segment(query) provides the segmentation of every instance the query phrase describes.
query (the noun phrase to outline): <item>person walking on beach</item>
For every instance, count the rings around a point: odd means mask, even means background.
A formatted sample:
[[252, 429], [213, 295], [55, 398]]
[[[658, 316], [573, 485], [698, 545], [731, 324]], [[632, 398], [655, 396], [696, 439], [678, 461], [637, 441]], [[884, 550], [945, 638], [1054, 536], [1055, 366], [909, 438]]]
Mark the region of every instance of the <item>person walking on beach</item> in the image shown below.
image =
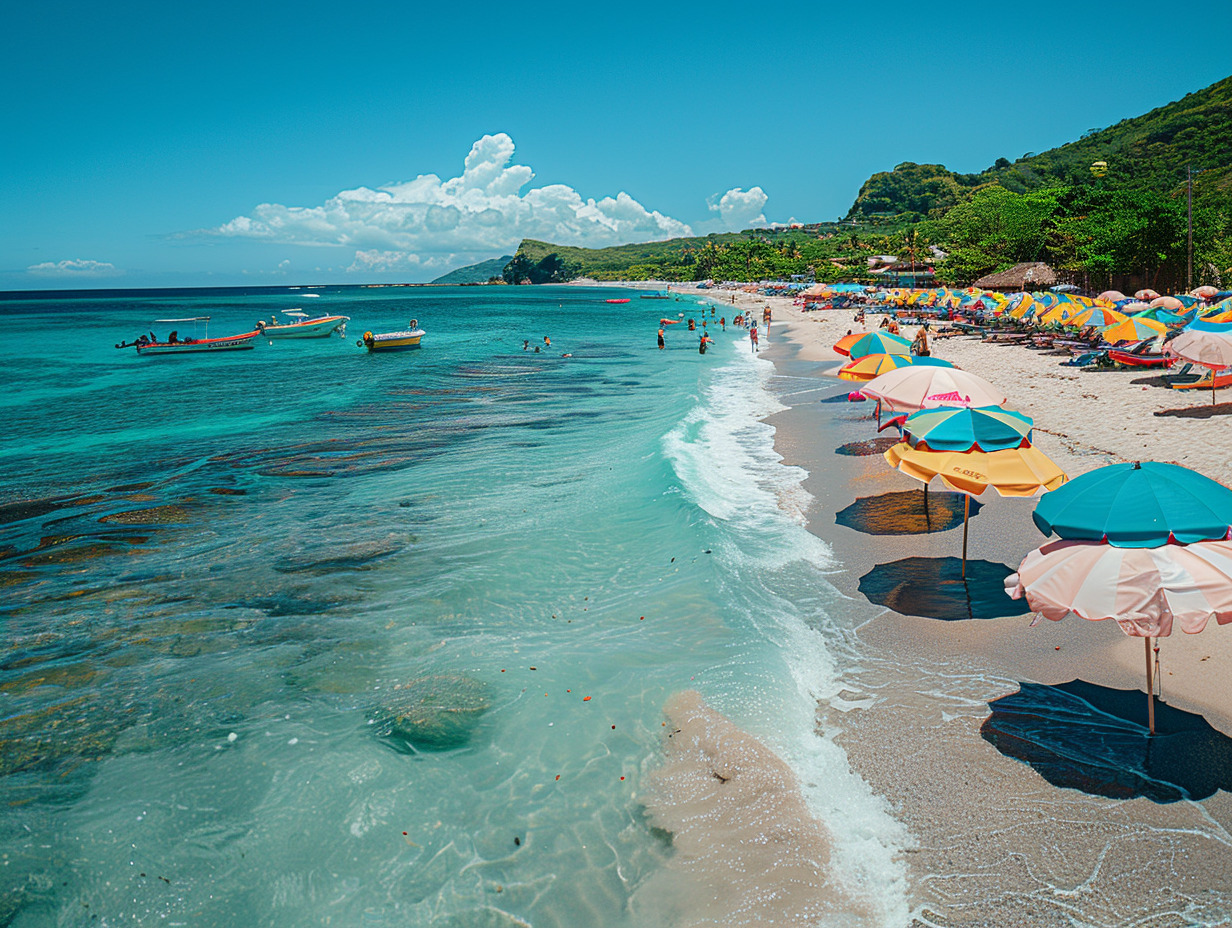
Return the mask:
[[665, 336], [664, 327], [659, 327], [657, 334], [657, 342], [659, 350], [665, 350]]
[[759, 352], [759, 348], [758, 331], [756, 322], [753, 322], [750, 329], [750, 334], [751, 352]]
[[926, 357], [930, 356], [930, 352], [927, 334], [928, 325], [924, 324], [919, 328], [913, 341], [910, 349], [912, 354], [921, 357]]

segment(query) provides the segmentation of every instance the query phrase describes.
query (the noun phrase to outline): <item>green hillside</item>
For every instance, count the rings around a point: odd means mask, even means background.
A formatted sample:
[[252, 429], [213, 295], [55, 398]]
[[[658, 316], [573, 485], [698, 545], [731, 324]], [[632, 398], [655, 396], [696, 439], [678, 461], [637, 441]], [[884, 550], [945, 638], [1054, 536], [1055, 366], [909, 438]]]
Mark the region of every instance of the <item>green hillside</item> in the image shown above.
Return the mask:
[[789, 277], [794, 274], [812, 274], [819, 280], [849, 279], [867, 267], [864, 252], [838, 224], [829, 223], [790, 229], [749, 231], [595, 249], [578, 248], [525, 239], [503, 274], [508, 283], [551, 283], [586, 277], [602, 280], [752, 280]]
[[[1181, 291], [1191, 283], [1232, 287], [1232, 76], [1173, 103], [1086, 135], [1077, 141], [1011, 162], [1004, 157], [979, 174], [956, 174], [942, 165], [907, 163], [871, 176], [863, 185], [844, 222], [817, 224], [789, 230], [760, 230], [601, 249], [574, 248], [526, 240], [503, 272], [508, 283], [560, 281], [584, 275], [598, 279], [745, 280], [812, 275], [818, 280], [869, 279], [867, 257], [888, 253], [914, 263], [931, 263], [934, 247], [949, 254], [935, 269], [940, 281], [960, 285], [1023, 261], [1046, 261], [1082, 287]], [[1192, 279], [1189, 272], [1187, 169], [1194, 169]]]
[[[940, 165], [900, 164], [891, 171], [874, 174], [863, 185], [846, 218], [854, 220], [899, 215], [921, 218], [940, 216], [983, 184], [995, 183], [1015, 193], [1056, 186], [1084, 186], [1099, 182], [1107, 188], [1180, 192], [1185, 184], [1188, 166], [1199, 172], [1200, 186], [1226, 190], [1232, 180], [1232, 77], [1145, 114], [1087, 134], [1081, 139], [1039, 154], [1030, 153], [1012, 162], [1003, 158], [980, 174], [957, 174]], [[1092, 174], [1092, 164], [1103, 161], [1108, 167], [1101, 179]]]
[[434, 284], [451, 285], [466, 284], [477, 284], [486, 283], [493, 278], [499, 278], [502, 274], [504, 267], [512, 260], [513, 256], [506, 255], [499, 258], [492, 259], [469, 266], [457, 269], [439, 277], [430, 283]]

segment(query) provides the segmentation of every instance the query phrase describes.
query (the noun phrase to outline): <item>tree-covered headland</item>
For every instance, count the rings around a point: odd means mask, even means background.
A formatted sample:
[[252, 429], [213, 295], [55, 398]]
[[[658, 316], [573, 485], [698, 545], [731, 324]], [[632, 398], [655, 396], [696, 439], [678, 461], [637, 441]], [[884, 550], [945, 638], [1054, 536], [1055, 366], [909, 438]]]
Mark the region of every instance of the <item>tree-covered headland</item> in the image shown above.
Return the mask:
[[[585, 276], [597, 279], [728, 280], [784, 279], [797, 274], [823, 281], [877, 279], [868, 273], [870, 256], [885, 255], [933, 266], [939, 281], [960, 286], [1023, 261], [1044, 261], [1078, 284], [1097, 290], [1124, 284], [1171, 291], [1184, 290], [1189, 280], [1189, 211], [1192, 207], [1192, 283], [1232, 287], [1232, 76], [1180, 100], [1041, 154], [1028, 153], [1013, 161], [1003, 157], [980, 174], [957, 174], [940, 165], [906, 163], [868, 178], [843, 220], [787, 229], [757, 230], [602, 249], [571, 248], [526, 239], [502, 274], [507, 282], [553, 282]], [[936, 247], [948, 254], [944, 261], [932, 262]]]

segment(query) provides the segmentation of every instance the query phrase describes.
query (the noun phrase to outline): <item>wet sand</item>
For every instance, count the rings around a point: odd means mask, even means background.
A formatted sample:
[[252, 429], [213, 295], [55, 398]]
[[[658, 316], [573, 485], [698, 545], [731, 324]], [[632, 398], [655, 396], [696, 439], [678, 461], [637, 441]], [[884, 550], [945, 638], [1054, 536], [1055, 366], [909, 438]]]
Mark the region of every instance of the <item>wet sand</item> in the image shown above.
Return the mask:
[[[841, 359], [830, 346], [853, 325], [851, 311], [803, 313], [784, 300], [737, 293], [734, 310], [772, 305], [775, 319], [761, 351], [776, 364], [780, 400], [791, 408], [771, 419], [783, 459], [810, 472], [804, 487], [814, 496], [808, 528], [834, 548], [838, 566], [831, 579], [858, 620], [862, 658], [839, 698], [819, 705], [819, 728], [839, 740], [856, 772], [888, 801], [915, 841], [905, 852], [919, 926], [1212, 925], [1232, 923], [1232, 795], [1221, 790], [1202, 800], [1161, 804], [1146, 798], [1115, 799], [1053, 784], [1028, 763], [1002, 753], [980, 734], [994, 699], [1017, 692], [1022, 682], [1058, 684], [1077, 679], [1145, 696], [1143, 643], [1126, 637], [1113, 622], [1039, 622], [994, 588], [1042, 538], [1030, 519], [1032, 500], [1005, 500], [989, 492], [970, 524], [969, 557], [984, 594], [959, 604], [971, 617], [934, 618], [955, 590], [943, 573], [962, 548], [961, 520], [943, 519], [936, 532], [873, 535], [857, 500], [919, 489], [918, 483], [888, 468], [878, 450], [872, 404], [844, 401], [853, 385], [833, 377]], [[1056, 366], [1059, 360], [1021, 347], [990, 345], [964, 338], [935, 342], [933, 353], [991, 380], [1036, 421], [1038, 445], [1072, 475], [1118, 460], [1174, 460], [1229, 483], [1228, 442], [1219, 438], [1220, 419], [1152, 416], [1154, 409], [1202, 405], [1198, 397], [1129, 382], [1143, 375], [1085, 375]], [[1163, 696], [1170, 705], [1202, 715], [1219, 731], [1232, 734], [1232, 691], [1222, 685], [1232, 665], [1232, 636], [1213, 624], [1200, 636], [1175, 635], [1161, 641]], [[730, 291], [697, 293], [731, 306]], [[909, 505], [906, 494], [891, 506]]]

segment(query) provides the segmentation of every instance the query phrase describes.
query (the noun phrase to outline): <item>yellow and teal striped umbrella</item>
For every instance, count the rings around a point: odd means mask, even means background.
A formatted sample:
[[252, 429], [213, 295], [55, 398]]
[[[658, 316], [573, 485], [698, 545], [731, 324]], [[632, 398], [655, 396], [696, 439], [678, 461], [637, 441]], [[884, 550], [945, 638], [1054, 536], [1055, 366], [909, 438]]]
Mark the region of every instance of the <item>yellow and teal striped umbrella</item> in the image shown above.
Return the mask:
[[883, 331], [876, 331], [867, 334], [852, 343], [848, 349], [849, 358], [856, 359], [867, 355], [878, 354], [896, 354], [905, 355], [910, 353], [911, 342], [906, 338]]
[[1114, 343], [1125, 341], [1140, 341], [1167, 333], [1167, 326], [1154, 320], [1132, 316], [1119, 323], [1105, 327], [1102, 331], [1103, 338], [1109, 342]]
[[938, 451], [980, 451], [989, 452], [1017, 448], [1030, 439], [1034, 421], [1028, 416], [996, 406], [978, 407], [941, 407], [921, 410], [909, 416], [903, 426], [903, 439], [914, 448]]
[[853, 360], [844, 365], [836, 375], [841, 379], [859, 382], [869, 381], [887, 372], [910, 365], [922, 365], [952, 367], [950, 363], [937, 358], [895, 354], [870, 354]]
[[1078, 327], [1097, 326], [1110, 326], [1124, 321], [1129, 317], [1113, 309], [1101, 306], [1093, 306], [1072, 317], [1067, 323]]

